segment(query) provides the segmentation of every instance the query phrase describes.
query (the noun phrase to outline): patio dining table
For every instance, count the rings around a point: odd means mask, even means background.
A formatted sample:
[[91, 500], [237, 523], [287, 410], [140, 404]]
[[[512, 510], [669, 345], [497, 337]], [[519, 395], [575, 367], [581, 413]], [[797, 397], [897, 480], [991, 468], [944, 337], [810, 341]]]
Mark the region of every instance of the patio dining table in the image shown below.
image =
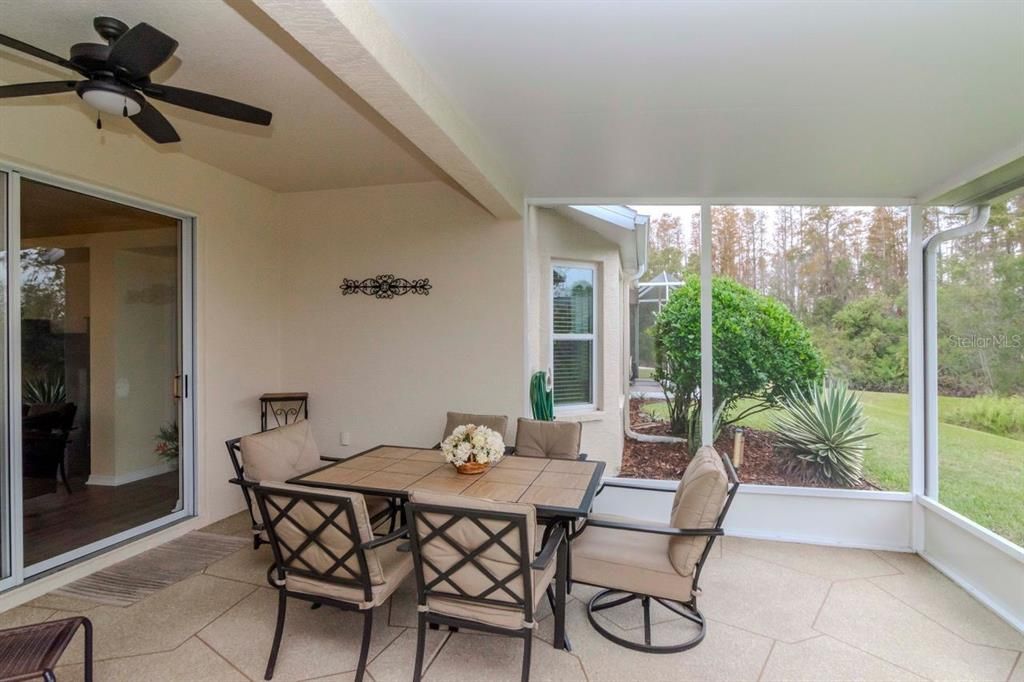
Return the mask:
[[[538, 521], [548, 526], [563, 525], [588, 517], [605, 469], [605, 462], [552, 459], [509, 455], [480, 475], [460, 475], [438, 449], [385, 445], [380, 445], [342, 460], [336, 461], [292, 479], [288, 483], [336, 489], [407, 500], [411, 491], [419, 490], [509, 502], [529, 503], [535, 507]], [[565, 631], [565, 606], [568, 578], [563, 551], [555, 581], [554, 646], [559, 649], [570, 648]]]

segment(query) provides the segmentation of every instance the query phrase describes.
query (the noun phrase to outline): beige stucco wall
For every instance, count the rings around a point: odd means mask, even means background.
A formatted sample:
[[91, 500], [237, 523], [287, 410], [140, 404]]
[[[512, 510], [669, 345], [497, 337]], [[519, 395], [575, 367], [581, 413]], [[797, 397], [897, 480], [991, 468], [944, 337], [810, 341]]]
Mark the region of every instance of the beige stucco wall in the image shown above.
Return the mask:
[[[349, 455], [380, 443], [431, 445], [440, 438], [446, 410], [507, 414], [513, 423], [524, 407], [523, 354], [522, 221], [500, 221], [443, 183], [435, 182], [280, 195], [276, 221], [286, 229], [278, 255], [285, 266], [282, 307], [282, 372], [284, 389], [309, 391], [312, 428], [322, 450], [337, 455]], [[361, 279], [381, 274], [430, 279], [432, 288], [428, 296], [408, 295], [384, 301], [361, 295], [343, 296], [339, 288], [344, 278]], [[341, 431], [351, 433], [351, 445], [340, 446]]]
[[583, 425], [582, 449], [592, 458], [608, 462], [607, 475], [615, 475], [621, 463], [623, 436], [622, 394], [623, 388], [623, 339], [622, 270], [618, 246], [551, 209], [531, 207], [527, 232], [529, 321], [528, 328], [528, 362], [530, 373], [550, 368], [550, 336], [551, 306], [550, 275], [552, 263], [556, 261], [573, 261], [597, 264], [599, 277], [597, 403], [595, 410], [583, 412], [556, 412], [556, 419], [581, 421]]
[[27, 101], [0, 108], [0, 160], [191, 212], [197, 216], [196, 253], [196, 333], [197, 375], [192, 378], [197, 392], [197, 504], [203, 518], [216, 519], [241, 508], [241, 496], [227, 481], [232, 476], [222, 441], [258, 427], [258, 394], [279, 388], [281, 359], [280, 330], [280, 229], [273, 219], [276, 194], [264, 188], [147, 141], [134, 132], [96, 131], [80, 110]]

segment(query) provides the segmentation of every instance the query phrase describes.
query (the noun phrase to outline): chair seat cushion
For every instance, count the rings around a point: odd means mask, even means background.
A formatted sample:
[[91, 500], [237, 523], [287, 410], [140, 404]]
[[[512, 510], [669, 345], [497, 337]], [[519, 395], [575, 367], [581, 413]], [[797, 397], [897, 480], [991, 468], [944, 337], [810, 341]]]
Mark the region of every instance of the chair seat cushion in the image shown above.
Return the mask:
[[[589, 525], [572, 543], [572, 580], [584, 583], [635, 593], [687, 602], [691, 599], [692, 576], [681, 576], [675, 569], [669, 559], [669, 536], [605, 528]], [[655, 526], [665, 525], [625, 517], [594, 514], [591, 519]]]
[[367, 609], [383, 604], [412, 571], [413, 561], [411, 552], [399, 552], [397, 548], [403, 543], [397, 540], [375, 550], [384, 575], [384, 583], [372, 585], [372, 601], [366, 601], [363, 589], [359, 587], [332, 583], [294, 574], [286, 576], [286, 590], [316, 596], [320, 596], [357, 605], [359, 609]]
[[[525, 625], [522, 610], [465, 601], [440, 597], [428, 597], [427, 606], [430, 612], [508, 629], [522, 629]], [[534, 600], [534, 613], [554, 576], [557, 565], [553, 559], [544, 570], [533, 570]]]

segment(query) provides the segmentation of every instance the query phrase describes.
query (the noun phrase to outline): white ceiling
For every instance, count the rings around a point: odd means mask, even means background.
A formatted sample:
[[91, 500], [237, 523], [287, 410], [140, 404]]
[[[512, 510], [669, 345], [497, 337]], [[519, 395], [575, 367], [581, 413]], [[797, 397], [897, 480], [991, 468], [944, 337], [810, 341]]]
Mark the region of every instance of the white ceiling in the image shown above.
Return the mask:
[[531, 197], [724, 197], [857, 198], [914, 197], [993, 157], [1024, 153], [1024, 4], [1021, 0], [783, 1], [778, 0], [583, 2], [373, 0], [381, 15], [482, 134]]
[[[154, 81], [204, 91], [252, 104], [274, 112], [270, 129], [216, 118], [158, 102], [157, 107], [176, 127], [183, 141], [170, 147], [229, 172], [282, 192], [430, 180], [437, 177], [431, 163], [361, 100], [245, 0], [62, 0], [58, 2], [26, 2], [22, 0], [0, 0], [0, 32], [66, 57], [72, 42], [101, 42], [91, 26], [94, 15], [112, 15], [132, 25], [143, 20], [180, 41], [175, 57], [154, 74]], [[0, 83], [73, 78], [77, 75], [0, 47]], [[82, 110], [81, 135], [94, 135], [95, 112], [72, 93], [40, 97], [0, 100], [0, 126], [4, 106], [70, 106]], [[113, 120], [103, 122], [108, 134], [141, 134], [128, 122]]]

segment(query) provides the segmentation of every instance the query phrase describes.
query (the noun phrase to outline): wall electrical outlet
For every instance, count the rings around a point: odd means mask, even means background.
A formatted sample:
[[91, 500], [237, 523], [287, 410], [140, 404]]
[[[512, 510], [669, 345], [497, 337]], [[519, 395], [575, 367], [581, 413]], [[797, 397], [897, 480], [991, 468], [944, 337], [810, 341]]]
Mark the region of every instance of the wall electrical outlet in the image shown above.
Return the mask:
[[350, 445], [351, 441], [350, 432], [345, 431], [340, 433], [340, 443], [342, 446], [346, 446]]

